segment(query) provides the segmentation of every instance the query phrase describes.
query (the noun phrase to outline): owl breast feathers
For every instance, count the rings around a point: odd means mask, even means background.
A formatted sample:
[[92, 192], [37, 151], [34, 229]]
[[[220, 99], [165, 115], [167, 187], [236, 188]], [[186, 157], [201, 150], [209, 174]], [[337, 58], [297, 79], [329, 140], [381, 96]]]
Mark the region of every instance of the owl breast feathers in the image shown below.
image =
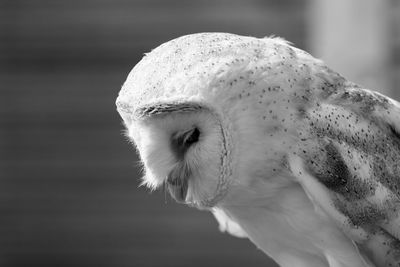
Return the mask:
[[153, 189], [165, 185], [176, 201], [212, 211], [220, 224], [220, 229], [236, 236], [249, 238], [255, 245], [271, 257], [281, 266], [334, 266], [400, 266], [400, 114], [399, 103], [376, 92], [370, 91], [348, 81], [319, 60], [279, 38], [253, 38], [224, 33], [202, 33], [184, 36], [162, 44], [144, 57], [131, 71], [117, 98], [117, 108], [139, 153], [144, 167], [143, 183]]

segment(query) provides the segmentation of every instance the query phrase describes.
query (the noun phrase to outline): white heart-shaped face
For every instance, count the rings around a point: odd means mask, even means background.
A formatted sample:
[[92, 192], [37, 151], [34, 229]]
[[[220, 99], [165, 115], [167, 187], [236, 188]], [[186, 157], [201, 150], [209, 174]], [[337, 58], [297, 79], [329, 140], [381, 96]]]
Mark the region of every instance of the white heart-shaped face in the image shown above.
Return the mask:
[[151, 114], [145, 114], [128, 125], [128, 136], [135, 142], [143, 163], [145, 174], [143, 183], [154, 189], [165, 184], [174, 198], [178, 201], [201, 207], [207, 207], [214, 206], [226, 193], [229, 175], [226, 148], [226, 142], [220, 121], [212, 111], [197, 104], [193, 105], [193, 109], [187, 109], [188, 105], [183, 106], [178, 104], [173, 109], [171, 104], [167, 109]]

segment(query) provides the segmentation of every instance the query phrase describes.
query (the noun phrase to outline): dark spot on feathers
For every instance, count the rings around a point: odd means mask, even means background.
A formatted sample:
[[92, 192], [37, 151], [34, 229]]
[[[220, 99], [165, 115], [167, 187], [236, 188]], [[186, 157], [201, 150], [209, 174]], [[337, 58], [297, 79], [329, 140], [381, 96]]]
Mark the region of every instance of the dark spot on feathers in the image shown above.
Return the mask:
[[350, 173], [347, 166], [338, 150], [331, 141], [325, 147], [325, 161], [323, 165], [326, 166], [322, 169], [315, 169], [313, 170], [319, 181], [325, 185], [328, 188], [334, 191], [342, 191], [343, 187], [346, 185], [348, 180], [350, 176]]
[[357, 174], [357, 168], [353, 167], [355, 173], [353, 174], [337, 147], [332, 141], [321, 141], [320, 146], [322, 148], [315, 150], [311, 150], [306, 156], [308, 168], [315, 177], [330, 190], [337, 193], [349, 201], [362, 199], [368, 195], [373, 194], [375, 188], [371, 189], [371, 185], [362, 179]]
[[379, 181], [386, 187], [392, 191], [397, 195], [400, 195], [400, 189], [399, 191], [400, 185], [399, 172], [400, 171], [393, 168], [390, 170], [387, 164], [387, 161], [384, 160], [379, 157], [374, 157], [373, 166], [372, 164], [373, 175], [378, 178]]
[[342, 201], [338, 199], [333, 203], [338, 209], [338, 210], [346, 216], [354, 226], [364, 226], [375, 225], [377, 222], [385, 220], [387, 217], [384, 211], [380, 209], [377, 205], [372, 203], [358, 202], [350, 202]]
[[387, 109], [388, 107], [389, 102], [387, 98], [383, 96], [373, 92], [364, 91], [363, 89], [356, 89], [354, 88], [354, 84], [350, 84], [349, 86], [353, 89], [350, 91], [345, 91], [340, 95], [340, 99], [338, 100], [345, 100], [349, 101], [354, 104], [358, 104], [361, 105], [361, 109], [365, 112], [370, 112], [374, 110], [377, 106], [382, 108]]

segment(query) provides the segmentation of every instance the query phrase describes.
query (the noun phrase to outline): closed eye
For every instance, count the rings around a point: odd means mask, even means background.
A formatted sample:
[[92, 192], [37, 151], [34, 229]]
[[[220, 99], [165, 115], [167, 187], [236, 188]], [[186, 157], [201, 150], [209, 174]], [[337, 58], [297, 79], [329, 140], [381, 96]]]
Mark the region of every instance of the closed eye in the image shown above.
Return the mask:
[[189, 148], [191, 146], [199, 141], [200, 133], [200, 131], [196, 126], [188, 131], [181, 133], [182, 132], [173, 134], [171, 142], [171, 146], [178, 159], [183, 159], [184, 155]]
[[185, 133], [184, 134], [183, 144], [181, 145], [189, 147], [191, 145], [199, 141], [200, 132], [198, 128], [196, 127]]

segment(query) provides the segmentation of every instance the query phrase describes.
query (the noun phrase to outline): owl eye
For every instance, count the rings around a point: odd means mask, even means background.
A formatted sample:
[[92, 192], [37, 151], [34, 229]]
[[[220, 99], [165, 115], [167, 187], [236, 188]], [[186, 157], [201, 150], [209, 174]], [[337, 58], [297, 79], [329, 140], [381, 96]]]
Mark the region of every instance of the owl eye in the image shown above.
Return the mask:
[[197, 127], [189, 131], [184, 134], [183, 145], [186, 147], [188, 147], [194, 143], [198, 142], [200, 134], [200, 132], [198, 128]]
[[177, 133], [172, 136], [171, 145], [173, 150], [178, 158], [183, 158], [186, 152], [190, 146], [199, 141], [200, 134], [200, 130], [196, 127], [195, 127], [191, 129], [190, 130], [183, 133]]

